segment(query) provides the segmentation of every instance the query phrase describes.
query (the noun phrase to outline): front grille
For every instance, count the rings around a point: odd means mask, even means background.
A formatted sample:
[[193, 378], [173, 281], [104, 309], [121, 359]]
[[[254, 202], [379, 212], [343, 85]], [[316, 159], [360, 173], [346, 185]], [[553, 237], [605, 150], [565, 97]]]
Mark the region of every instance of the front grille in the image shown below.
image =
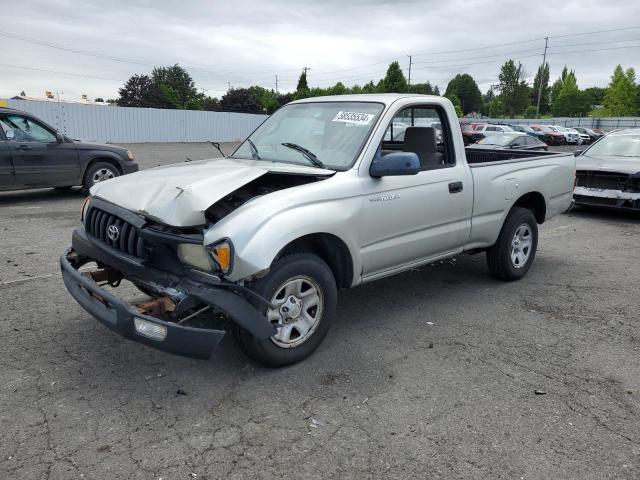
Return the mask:
[[[144, 257], [145, 246], [144, 241], [140, 235], [137, 228], [118, 217], [97, 208], [90, 208], [86, 215], [85, 222], [85, 229], [88, 234], [103, 243], [134, 257]], [[109, 237], [109, 227], [115, 226], [112, 232], [117, 231], [117, 235], [112, 235], [115, 239]]]
[[625, 191], [638, 191], [638, 184], [633, 182], [633, 179], [628, 175], [611, 172], [591, 171], [577, 171], [577, 185], [585, 188], [606, 189]]

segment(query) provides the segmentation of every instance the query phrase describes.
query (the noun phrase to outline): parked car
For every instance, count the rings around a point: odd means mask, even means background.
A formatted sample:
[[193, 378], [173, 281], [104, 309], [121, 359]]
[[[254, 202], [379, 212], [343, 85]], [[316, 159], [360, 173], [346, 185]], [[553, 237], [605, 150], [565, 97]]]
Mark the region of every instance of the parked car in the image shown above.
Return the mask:
[[545, 136], [543, 132], [535, 130], [531, 127], [527, 125], [513, 125], [513, 124], [509, 126], [515, 131], [525, 133], [539, 140], [544, 143]]
[[577, 172], [576, 179], [577, 183], [574, 193], [574, 201], [578, 205], [605, 207], [640, 211], [640, 128], [628, 128], [609, 133], [582, 152], [577, 152], [576, 162]]
[[582, 138], [584, 138], [583, 135], [586, 135], [589, 139], [590, 140], [586, 143], [592, 143], [594, 142], [603, 136], [603, 134], [599, 133], [592, 129], [583, 127], [573, 127], [574, 129], [580, 133]]
[[548, 150], [548, 146], [539, 140], [524, 133], [518, 132], [506, 132], [497, 134], [490, 135], [478, 141], [474, 148], [505, 149], [534, 150]]
[[549, 145], [561, 145], [566, 144], [566, 138], [564, 134], [560, 132], [554, 127], [547, 125], [531, 125], [531, 128], [544, 134], [544, 141]]
[[473, 133], [474, 138], [478, 141], [486, 136], [491, 135], [497, 133], [511, 132], [512, 131], [511, 127], [504, 125], [499, 125], [484, 124], [476, 126], [476, 127]]
[[474, 132], [472, 123], [466, 121], [460, 120], [459, 122], [462, 133], [464, 144], [467, 145], [472, 144], [476, 142], [476, 138], [474, 137], [473, 132]]
[[581, 144], [580, 134], [574, 129], [560, 126], [551, 126], [554, 128], [565, 136], [565, 144], [574, 144], [576, 145]]
[[139, 166], [134, 160], [133, 154], [127, 149], [113, 145], [104, 145], [77, 141], [57, 132], [54, 128], [30, 114], [22, 111], [0, 107], [0, 190], [7, 190], [48, 187], [63, 188], [81, 185], [87, 190], [99, 182], [137, 171]]
[[[240, 347], [252, 358], [268, 366], [284, 366], [301, 360], [317, 348], [329, 329], [336, 312], [337, 290], [362, 284], [465, 252], [486, 251], [489, 270], [504, 281], [522, 279], [535, 259], [539, 224], [566, 210], [571, 205], [575, 175], [574, 155], [509, 150], [495, 151], [464, 149], [454, 106], [446, 97], [387, 94], [330, 96], [300, 100], [282, 107], [257, 128], [230, 157], [150, 169], [95, 185], [82, 209], [83, 224], [72, 234], [72, 247], [61, 258], [62, 275], [67, 289], [83, 308], [112, 330], [131, 339], [172, 353], [209, 358], [225, 334], [218, 323], [208, 324], [204, 313], [225, 311]], [[439, 117], [444, 141], [438, 146], [435, 127], [408, 125], [402, 142], [384, 138], [396, 118]], [[127, 303], [96, 282], [116, 286], [126, 278], [152, 298], [141, 303]]]

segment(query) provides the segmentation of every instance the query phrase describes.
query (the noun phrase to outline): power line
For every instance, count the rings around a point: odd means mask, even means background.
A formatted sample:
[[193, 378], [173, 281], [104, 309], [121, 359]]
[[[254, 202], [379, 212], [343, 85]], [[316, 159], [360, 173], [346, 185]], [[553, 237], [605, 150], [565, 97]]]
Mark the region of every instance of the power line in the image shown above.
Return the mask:
[[98, 76], [66, 72], [57, 71], [39, 68], [33, 67], [24, 66], [7, 64], [0, 64], [0, 66], [22, 69], [38, 71], [49, 73], [80, 77], [97, 79], [108, 80], [112, 81], [125, 82], [125, 80]]
[[559, 35], [552, 35], [548, 38], [560, 38], [576, 36], [588, 35], [593, 34], [606, 33], [636, 29], [640, 29], [640, 26], [634, 26], [632, 27], [625, 27], [613, 29], [593, 31]]

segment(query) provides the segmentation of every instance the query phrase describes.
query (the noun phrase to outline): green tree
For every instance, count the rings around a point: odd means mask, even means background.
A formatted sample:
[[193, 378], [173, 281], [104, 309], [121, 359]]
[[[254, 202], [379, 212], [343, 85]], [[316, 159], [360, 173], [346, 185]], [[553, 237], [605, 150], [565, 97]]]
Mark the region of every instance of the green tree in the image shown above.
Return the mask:
[[425, 83], [421, 83], [413, 84], [408, 87], [408, 91], [411, 93], [429, 95], [434, 95], [434, 90], [429, 81]]
[[552, 112], [554, 116], [563, 116], [568, 117], [585, 115], [590, 110], [587, 98], [578, 88], [575, 74], [572, 70], [567, 75], [562, 83], [562, 86], [552, 106]]
[[550, 96], [549, 98], [550, 104], [552, 107], [559, 95], [563, 84], [569, 73], [567, 68], [565, 65], [559, 78], [555, 81], [551, 87], [550, 92]]
[[604, 110], [608, 116], [635, 116], [638, 112], [638, 91], [634, 69], [630, 68], [624, 71], [621, 65], [617, 65], [612, 75], [611, 80], [604, 97]]
[[253, 113], [264, 113], [259, 102], [251, 92], [249, 89], [241, 88], [239, 89], [232, 89], [226, 92], [225, 95], [221, 97], [220, 104], [223, 111], [230, 112]]
[[201, 102], [201, 106], [202, 110], [211, 111], [221, 111], [221, 107], [220, 102], [217, 98], [208, 96], [203, 98]]
[[589, 103], [591, 110], [597, 106], [602, 106], [604, 101], [604, 97], [607, 89], [602, 87], [590, 87], [583, 90], [583, 92]]
[[523, 112], [529, 103], [530, 98], [529, 93], [530, 90], [525, 79], [525, 72], [523, 67], [519, 62], [517, 66], [513, 60], [508, 60], [501, 68], [499, 75], [499, 83], [498, 87], [503, 107], [505, 114], [515, 117]]
[[[538, 97], [540, 94], [540, 100], [539, 113], [543, 115], [549, 113], [550, 109], [550, 92], [551, 90], [549, 85], [550, 77], [550, 72], [549, 63], [545, 61], [545, 64], [539, 67], [535, 76], [531, 93], [531, 104], [537, 108], [538, 101]], [[535, 115], [535, 109], [534, 111], [534, 117]]]
[[303, 71], [300, 76], [297, 84], [296, 91], [309, 90], [307, 79], [306, 70], [303, 70]]
[[253, 86], [248, 89], [250, 92], [258, 101], [260, 103], [261, 109], [264, 113], [271, 114], [281, 106], [278, 100], [276, 93], [272, 90], [266, 89], [262, 87], [258, 86]]
[[162, 107], [158, 103], [159, 92], [153, 80], [147, 75], [133, 75], [125, 82], [124, 86], [119, 89], [119, 97], [116, 103], [120, 106], [133, 107]]
[[394, 61], [388, 67], [385, 78], [382, 81], [383, 92], [394, 93], [402, 93], [407, 92], [408, 88], [407, 82], [398, 62]]
[[434, 88], [434, 95], [439, 96], [440, 96], [440, 91], [438, 86], [436, 85]]
[[94, 99], [94, 102], [103, 102], [104, 104], [104, 99], [102, 97], [98, 97]]
[[459, 100], [462, 111], [466, 114], [472, 112], [479, 112], [482, 106], [482, 96], [477, 84], [473, 78], [467, 74], [457, 74], [448, 84], [445, 93], [445, 97], [450, 98], [450, 94], [455, 94]]
[[157, 67], [152, 70], [152, 79], [159, 92], [159, 103], [166, 108], [183, 109], [199, 109], [204, 95], [198, 93], [192, 78], [185, 69], [176, 64], [169, 67]]

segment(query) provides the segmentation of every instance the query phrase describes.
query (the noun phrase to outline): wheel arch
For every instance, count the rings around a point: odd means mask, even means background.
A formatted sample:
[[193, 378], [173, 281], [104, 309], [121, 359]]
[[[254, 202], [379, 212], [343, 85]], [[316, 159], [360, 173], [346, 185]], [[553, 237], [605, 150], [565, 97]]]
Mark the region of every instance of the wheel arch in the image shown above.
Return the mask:
[[546, 210], [547, 210], [545, 197], [540, 192], [534, 191], [535, 192], [530, 192], [523, 195], [514, 203], [512, 207], [522, 207], [531, 210], [535, 217], [538, 224], [543, 224], [546, 218]]
[[334, 234], [320, 232], [305, 235], [297, 238], [286, 245], [280, 250], [274, 259], [274, 262], [283, 257], [292, 253], [311, 253], [316, 255], [326, 262], [334, 275], [338, 288], [347, 288], [352, 285], [354, 276], [353, 267], [353, 259], [350, 251], [345, 242]]
[[114, 166], [118, 171], [121, 176], [123, 174], [123, 170], [121, 165], [119, 161], [116, 157], [104, 152], [96, 152], [85, 159], [83, 172], [82, 177], [84, 179], [87, 172], [91, 167], [97, 163], [101, 162], [108, 163]]

